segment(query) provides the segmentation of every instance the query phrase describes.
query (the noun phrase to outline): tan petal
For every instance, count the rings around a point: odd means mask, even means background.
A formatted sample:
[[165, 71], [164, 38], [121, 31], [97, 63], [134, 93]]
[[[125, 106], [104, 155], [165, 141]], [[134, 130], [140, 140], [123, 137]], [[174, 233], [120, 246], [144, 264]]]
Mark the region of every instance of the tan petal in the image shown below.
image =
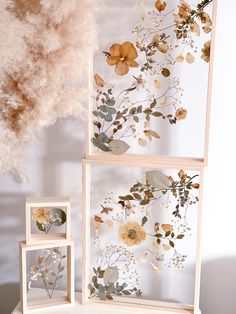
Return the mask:
[[165, 54], [169, 49], [169, 45], [165, 44], [160, 44], [157, 48], [160, 52]]
[[186, 55], [186, 59], [187, 63], [191, 64], [194, 63], [195, 59], [193, 55], [192, 54], [188, 52]]
[[113, 66], [117, 64], [120, 60], [120, 57], [112, 57], [108, 56], [106, 59], [107, 63], [111, 66]]
[[120, 57], [121, 55], [121, 45], [119, 44], [113, 44], [110, 48], [110, 55], [113, 57]]
[[94, 75], [94, 79], [97, 86], [102, 87], [104, 87], [105, 83], [104, 81], [99, 74], [95, 73]]
[[209, 26], [206, 26], [202, 27], [202, 28], [205, 33], [210, 33], [211, 31], [211, 27]]
[[175, 60], [179, 63], [181, 63], [185, 60], [184, 59], [183, 55], [178, 55]]
[[129, 69], [125, 62], [124, 62], [121, 61], [117, 63], [115, 68], [115, 72], [119, 75], [124, 75], [128, 73]]
[[200, 27], [198, 23], [194, 21], [191, 25], [191, 30], [196, 36], [200, 36]]
[[154, 83], [155, 87], [157, 88], [161, 88], [161, 80], [155, 80]]
[[123, 43], [122, 44], [120, 49], [121, 55], [124, 58], [132, 59], [136, 59], [138, 56], [137, 51], [135, 47], [131, 42], [128, 41]]
[[164, 231], [167, 232], [172, 231], [172, 226], [169, 224], [162, 224], [161, 226]]
[[127, 66], [132, 67], [138, 67], [138, 63], [133, 59], [126, 59], [125, 63], [126, 63]]

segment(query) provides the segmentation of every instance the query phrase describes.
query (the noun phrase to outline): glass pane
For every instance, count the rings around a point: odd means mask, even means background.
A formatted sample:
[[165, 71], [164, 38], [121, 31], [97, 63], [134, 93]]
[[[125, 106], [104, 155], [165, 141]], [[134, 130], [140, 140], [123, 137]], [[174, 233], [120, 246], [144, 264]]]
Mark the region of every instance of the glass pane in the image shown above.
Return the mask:
[[66, 234], [66, 230], [67, 208], [64, 206], [60, 207], [46, 206], [46, 207], [42, 205], [41, 207], [31, 207], [31, 232], [33, 237], [36, 238], [43, 238], [45, 235], [56, 236], [59, 234]]
[[163, 155], [202, 158], [204, 154], [204, 140], [206, 121], [208, 73], [210, 53], [212, 0], [202, 1], [198, 0], [186, 1], [167, 0], [163, 1], [148, 0], [138, 1], [134, 0], [124, 1], [106, 0], [98, 26], [99, 32], [99, 45], [98, 50], [94, 56], [94, 76], [93, 127], [92, 142], [93, 152], [118, 154], [129, 153], [144, 155]]
[[57, 247], [53, 248], [46, 248], [42, 250], [38, 250], [28, 251], [26, 256], [27, 278], [27, 306], [40, 305], [52, 305], [56, 303], [66, 302], [67, 296], [66, 288], [67, 266], [67, 247]]
[[124, 297], [185, 304], [194, 304], [194, 298], [196, 241], [199, 186], [199, 173], [195, 171], [189, 171], [165, 169], [156, 169], [125, 167], [91, 165], [91, 223], [90, 234], [91, 240], [90, 255], [90, 297], [109, 301], [117, 297]]

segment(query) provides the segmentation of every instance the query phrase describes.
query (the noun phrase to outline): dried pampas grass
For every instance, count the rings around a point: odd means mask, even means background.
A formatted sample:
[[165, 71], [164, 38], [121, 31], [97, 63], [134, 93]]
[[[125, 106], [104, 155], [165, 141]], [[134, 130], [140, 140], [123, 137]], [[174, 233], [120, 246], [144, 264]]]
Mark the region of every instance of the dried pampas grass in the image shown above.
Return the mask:
[[13, 1], [7, 0], [0, 0], [0, 153], [0, 173], [6, 173], [15, 169], [19, 169], [23, 164], [26, 147], [33, 135], [43, 127], [52, 124], [59, 118], [71, 115], [85, 117], [84, 105], [87, 93], [83, 86], [82, 78], [86, 72], [89, 57], [96, 43], [96, 28], [95, 19], [99, 2], [94, 0], [17, 0]]

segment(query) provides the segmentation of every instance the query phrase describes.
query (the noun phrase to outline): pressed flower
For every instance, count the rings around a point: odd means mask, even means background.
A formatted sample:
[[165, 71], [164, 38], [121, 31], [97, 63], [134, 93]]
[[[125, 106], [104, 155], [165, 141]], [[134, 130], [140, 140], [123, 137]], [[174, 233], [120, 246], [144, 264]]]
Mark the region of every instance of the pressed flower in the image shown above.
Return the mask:
[[129, 222], [126, 224], [121, 226], [119, 230], [119, 234], [122, 240], [125, 244], [129, 246], [133, 246], [138, 245], [145, 240], [146, 240], [146, 233], [143, 227], [141, 226], [136, 222]]
[[205, 62], [209, 62], [210, 60], [210, 55], [211, 41], [207, 41], [204, 45], [204, 46], [201, 51], [202, 51], [202, 53], [201, 57]]
[[185, 180], [187, 178], [187, 174], [182, 170], [180, 170], [178, 174], [178, 175], [181, 180]]
[[136, 80], [134, 86], [135, 84], [135, 86], [137, 90], [141, 87], [144, 88], [145, 86], [146, 81], [142, 78], [142, 74], [141, 74], [137, 77], [134, 76], [135, 80]]
[[46, 223], [51, 219], [52, 215], [52, 211], [49, 209], [42, 208], [38, 208], [33, 211], [32, 218], [35, 222], [40, 222], [38, 223], [44, 224]]
[[115, 44], [111, 46], [106, 60], [109, 65], [111, 66], [115, 66], [115, 72], [119, 75], [124, 75], [128, 73], [129, 69], [129, 67], [138, 67], [138, 63], [134, 60], [138, 57], [137, 51], [135, 47], [131, 42], [128, 41], [121, 44]]
[[162, 2], [161, 0], [157, 0], [155, 4], [156, 9], [160, 12], [164, 11], [166, 7], [167, 3], [166, 5], [166, 2]]
[[187, 116], [187, 110], [181, 107], [182, 108], [177, 109], [177, 110], [175, 114], [176, 121], [177, 120], [182, 120], [186, 118]]

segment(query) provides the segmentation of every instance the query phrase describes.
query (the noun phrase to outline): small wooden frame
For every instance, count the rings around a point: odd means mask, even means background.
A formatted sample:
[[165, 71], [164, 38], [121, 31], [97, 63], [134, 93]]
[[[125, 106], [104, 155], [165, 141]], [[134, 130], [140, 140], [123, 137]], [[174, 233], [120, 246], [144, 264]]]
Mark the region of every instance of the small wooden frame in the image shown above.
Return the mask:
[[[51, 242], [56, 242], [62, 240], [71, 240], [71, 205], [69, 197], [45, 197], [41, 198], [26, 198], [26, 210], [25, 214], [26, 218], [26, 243], [29, 244], [38, 243], [42, 243], [42, 241]], [[66, 212], [66, 220], [64, 226], [63, 225], [64, 232], [58, 233], [59, 232], [43, 233], [45, 232], [32, 233], [32, 228], [35, 223], [32, 218], [32, 209], [36, 209], [43, 208], [49, 209], [54, 208], [63, 208], [63, 211]]]
[[[47, 310], [53, 308], [60, 308], [64, 306], [69, 306], [74, 304], [74, 242], [72, 241], [62, 240], [56, 243], [41, 244], [35, 245], [27, 245], [25, 241], [21, 241], [19, 244], [20, 262], [20, 302], [22, 314], [34, 312], [38, 313], [38, 310], [41, 309]], [[59, 298], [55, 298], [53, 302], [50, 302], [50, 299], [46, 297], [37, 301], [28, 301], [27, 298], [27, 254], [32, 251], [48, 249], [55, 248], [66, 248], [66, 252], [67, 264], [66, 268], [67, 280], [67, 288], [65, 292], [65, 296]], [[36, 288], [36, 291], [43, 290]], [[61, 293], [63, 291], [58, 291]]]
[[[176, 165], [165, 163], [159, 164], [155, 163], [149, 164], [145, 162], [131, 161], [128, 157], [126, 161], [124, 156], [121, 160], [108, 160], [107, 158], [93, 159], [85, 159], [83, 162], [83, 215], [84, 239], [83, 262], [82, 302], [84, 304], [91, 304], [111, 307], [111, 309], [120, 306], [127, 308], [134, 308], [162, 314], [182, 314], [200, 314], [201, 312], [199, 308], [200, 290], [201, 257], [201, 240], [202, 202], [203, 179], [204, 169], [203, 167], [187, 165], [177, 163]], [[113, 297], [113, 300], [105, 301], [95, 298], [89, 298], [90, 294], [88, 287], [91, 278], [90, 271], [90, 247], [91, 243], [90, 234], [91, 219], [90, 200], [90, 171], [91, 165], [97, 165], [117, 167], [125, 166], [130, 167], [160, 169], [180, 169], [198, 171], [200, 179], [199, 181], [201, 187], [199, 193], [199, 201], [197, 214], [196, 229], [195, 273], [194, 296], [194, 304], [192, 305], [175, 303], [171, 303], [160, 301], [152, 301], [144, 299], [136, 299], [123, 297]]]

